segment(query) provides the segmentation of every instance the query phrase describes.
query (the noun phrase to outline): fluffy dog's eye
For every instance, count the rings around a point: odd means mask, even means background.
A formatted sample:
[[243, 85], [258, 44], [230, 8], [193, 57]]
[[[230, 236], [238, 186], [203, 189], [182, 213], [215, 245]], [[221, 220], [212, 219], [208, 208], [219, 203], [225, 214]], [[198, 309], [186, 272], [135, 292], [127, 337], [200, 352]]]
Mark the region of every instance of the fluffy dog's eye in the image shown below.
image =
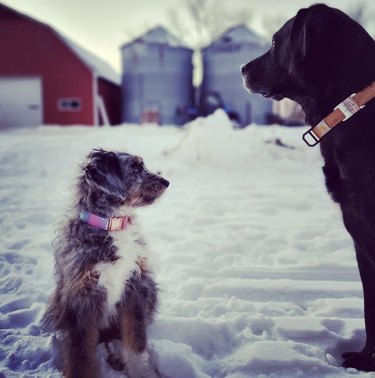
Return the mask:
[[276, 42], [274, 37], [272, 40], [272, 48], [275, 48]]
[[135, 173], [139, 173], [141, 172], [143, 168], [141, 164], [137, 163], [136, 163], [132, 165], [132, 171]]

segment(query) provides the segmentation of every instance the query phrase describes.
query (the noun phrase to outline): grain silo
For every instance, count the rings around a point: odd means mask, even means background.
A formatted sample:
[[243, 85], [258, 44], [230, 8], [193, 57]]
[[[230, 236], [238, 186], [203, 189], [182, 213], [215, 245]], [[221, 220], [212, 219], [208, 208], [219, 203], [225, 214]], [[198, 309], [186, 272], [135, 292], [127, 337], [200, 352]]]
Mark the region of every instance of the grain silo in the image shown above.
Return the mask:
[[243, 25], [239, 25], [228, 30], [224, 33], [216, 40], [202, 51], [203, 65], [203, 78], [201, 90], [201, 110], [204, 115], [209, 114], [218, 107], [224, 108], [230, 116], [243, 126], [252, 123], [262, 124], [267, 123], [267, 115], [272, 112], [272, 100], [263, 98], [259, 95], [248, 94], [243, 87], [240, 66], [265, 53], [269, 48], [266, 42], [252, 31]]
[[193, 104], [192, 68], [192, 50], [186, 47], [175, 37], [162, 27], [157, 27], [129, 43], [124, 44], [121, 48], [122, 56], [122, 67], [123, 121], [134, 123], [153, 122], [161, 124], [173, 124], [180, 125], [189, 120], [188, 114]]

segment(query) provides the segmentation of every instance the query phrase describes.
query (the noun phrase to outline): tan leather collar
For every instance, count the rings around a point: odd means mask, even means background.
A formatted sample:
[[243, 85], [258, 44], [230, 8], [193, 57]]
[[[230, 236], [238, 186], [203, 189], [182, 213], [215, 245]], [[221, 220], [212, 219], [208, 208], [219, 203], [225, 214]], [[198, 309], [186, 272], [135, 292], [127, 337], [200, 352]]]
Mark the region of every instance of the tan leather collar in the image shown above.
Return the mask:
[[302, 138], [308, 146], [312, 147], [318, 144], [323, 137], [325, 135], [334, 127], [343, 121], [345, 121], [365, 106], [365, 104], [375, 97], [375, 81], [361, 91], [355, 94], [353, 94], [340, 103], [332, 112], [315, 126], [311, 128], [305, 133], [304, 133]]

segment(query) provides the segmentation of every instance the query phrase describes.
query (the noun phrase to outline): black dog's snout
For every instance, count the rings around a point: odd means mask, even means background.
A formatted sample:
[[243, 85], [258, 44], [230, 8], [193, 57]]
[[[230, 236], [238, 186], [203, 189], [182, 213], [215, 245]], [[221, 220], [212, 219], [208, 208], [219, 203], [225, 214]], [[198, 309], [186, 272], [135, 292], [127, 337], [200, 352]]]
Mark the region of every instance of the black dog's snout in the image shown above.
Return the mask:
[[249, 63], [248, 63], [241, 65], [241, 66], [240, 70], [241, 68], [241, 73], [244, 73], [248, 67], [249, 65]]

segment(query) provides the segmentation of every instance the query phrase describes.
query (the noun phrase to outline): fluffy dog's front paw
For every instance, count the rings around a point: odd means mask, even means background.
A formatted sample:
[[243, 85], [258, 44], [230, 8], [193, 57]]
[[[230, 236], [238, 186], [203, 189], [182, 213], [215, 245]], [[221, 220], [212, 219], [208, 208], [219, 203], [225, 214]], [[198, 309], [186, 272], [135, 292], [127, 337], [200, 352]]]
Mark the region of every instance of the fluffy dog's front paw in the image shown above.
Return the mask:
[[125, 371], [130, 378], [160, 378], [161, 376], [157, 370], [152, 364], [150, 360], [149, 355], [147, 351], [140, 353], [136, 353], [127, 351], [126, 355], [125, 364]]
[[362, 352], [349, 352], [342, 354], [344, 360], [342, 366], [346, 368], [354, 368], [358, 370], [365, 371], [375, 371], [375, 352], [369, 352], [369, 350], [365, 348]]
[[125, 367], [125, 365], [124, 363], [118, 355], [116, 355], [110, 354], [109, 356], [108, 354], [107, 361], [108, 365], [114, 370], [119, 371], [123, 371]]
[[107, 362], [110, 367], [114, 370], [121, 371], [123, 371], [125, 367], [125, 364], [122, 359], [117, 346], [116, 347], [116, 342], [111, 342], [113, 343], [106, 343], [105, 346], [107, 353]]

